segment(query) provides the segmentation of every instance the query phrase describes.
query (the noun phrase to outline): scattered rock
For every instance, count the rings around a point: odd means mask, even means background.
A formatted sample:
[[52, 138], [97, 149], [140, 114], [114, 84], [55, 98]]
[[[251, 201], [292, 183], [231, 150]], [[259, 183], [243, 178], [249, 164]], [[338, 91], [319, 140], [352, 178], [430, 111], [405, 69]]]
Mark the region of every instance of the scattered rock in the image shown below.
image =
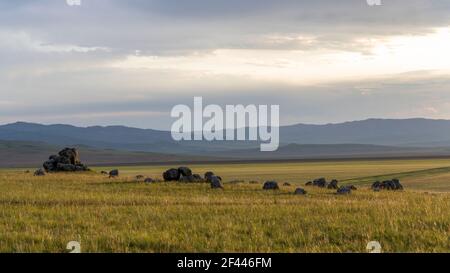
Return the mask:
[[279, 188], [278, 183], [274, 181], [268, 181], [264, 183], [263, 188], [265, 190], [278, 190]]
[[301, 188], [297, 188], [294, 193], [296, 195], [305, 195], [307, 194], [307, 190], [306, 192], [305, 190]]
[[144, 182], [147, 183], [152, 183], [156, 181], [151, 178], [145, 178]]
[[394, 190], [403, 190], [403, 187], [399, 180], [400, 179], [393, 179], [392, 182], [394, 186], [394, 187], [390, 189]]
[[105, 171], [101, 171], [101, 174], [106, 175], [110, 174], [109, 173]]
[[291, 186], [291, 184], [287, 182], [286, 182], [282, 185], [285, 186]]
[[325, 188], [327, 185], [326, 179], [324, 178], [318, 178], [320, 179], [315, 179], [312, 184], [314, 186], [320, 187], [321, 188]]
[[65, 148], [58, 153], [58, 155], [51, 155], [47, 161], [43, 163], [43, 168], [48, 172], [68, 172], [83, 171], [87, 171], [90, 169], [81, 162], [79, 158], [79, 154], [76, 148]]
[[193, 178], [197, 181], [199, 182], [203, 182], [205, 180], [198, 174], [193, 174]]
[[312, 186], [313, 184], [313, 182], [311, 181], [309, 181], [305, 183], [305, 186]]
[[333, 179], [327, 186], [328, 189], [336, 189], [340, 188], [338, 186], [338, 181], [335, 179]]
[[393, 179], [391, 180], [387, 180], [382, 182], [378, 181], [374, 182], [371, 187], [373, 191], [379, 191], [384, 189], [389, 190], [403, 190], [403, 186], [402, 185], [398, 179]]
[[165, 181], [179, 181], [180, 177], [181, 176], [179, 171], [176, 169], [173, 168], [168, 170], [163, 173], [163, 177]]
[[190, 183], [195, 182], [195, 179], [193, 175], [187, 176], [183, 176], [184, 175], [180, 176], [180, 177], [179, 181], [182, 182]]
[[[181, 167], [177, 168], [173, 168], [166, 170], [163, 174], [164, 181], [176, 181], [188, 183], [206, 182], [210, 183], [212, 181], [208, 180], [215, 175], [211, 172], [209, 172], [205, 173], [205, 179], [198, 174], [193, 174], [192, 170], [190, 168], [186, 167]], [[220, 176], [218, 178], [221, 180]]]
[[179, 166], [178, 171], [181, 177], [182, 176], [192, 176], [192, 172], [191, 169], [190, 169], [186, 167], [180, 167]]
[[346, 194], [350, 194], [352, 190], [351, 189], [351, 188], [347, 186], [342, 186], [344, 187], [340, 187], [337, 191], [337, 194], [342, 195]]
[[44, 170], [40, 168], [41, 169], [37, 169], [34, 173], [34, 176], [45, 176], [46, 174]]
[[215, 175], [214, 174], [214, 173], [210, 171], [206, 172], [204, 175], [204, 179], [208, 182], [210, 182], [210, 178]]
[[119, 175], [119, 170], [115, 169], [113, 171], [112, 169], [109, 173], [109, 178], [118, 177]]
[[216, 176], [211, 176], [210, 179], [211, 182], [210, 183], [212, 189], [216, 189], [219, 188], [223, 189], [223, 187], [220, 179]]

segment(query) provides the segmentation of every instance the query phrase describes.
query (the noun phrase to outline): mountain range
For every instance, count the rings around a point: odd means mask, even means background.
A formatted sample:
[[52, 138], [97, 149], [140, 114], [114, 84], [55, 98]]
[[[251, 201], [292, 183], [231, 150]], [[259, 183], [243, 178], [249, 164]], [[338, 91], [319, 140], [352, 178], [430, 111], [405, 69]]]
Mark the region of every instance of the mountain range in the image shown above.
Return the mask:
[[[280, 127], [280, 148], [275, 152], [259, 152], [259, 141], [185, 141], [177, 142], [173, 140], [169, 131], [133, 128], [124, 126], [107, 126], [79, 127], [61, 124], [49, 125], [22, 122], [0, 125], [0, 166], [12, 165], [5, 163], [4, 155], [24, 154], [26, 147], [48, 151], [67, 146], [74, 146], [83, 148], [91, 154], [92, 158], [97, 158], [94, 154], [104, 154], [104, 159], [91, 161], [95, 163], [109, 163], [106, 157], [116, 158], [118, 154], [122, 154], [124, 163], [151, 162], [169, 160], [167, 156], [172, 155], [171, 159], [187, 160], [192, 157], [199, 160], [222, 159], [291, 159], [357, 157], [414, 156], [443, 156], [450, 155], [450, 120], [418, 119], [371, 119], [341, 123], [317, 125], [307, 124], [299, 124]], [[19, 165], [22, 160], [12, 160]], [[120, 159], [110, 163], [121, 163]], [[33, 164], [33, 159], [26, 164]], [[111, 153], [117, 153], [115, 157]], [[133, 155], [136, 160], [132, 160]]]

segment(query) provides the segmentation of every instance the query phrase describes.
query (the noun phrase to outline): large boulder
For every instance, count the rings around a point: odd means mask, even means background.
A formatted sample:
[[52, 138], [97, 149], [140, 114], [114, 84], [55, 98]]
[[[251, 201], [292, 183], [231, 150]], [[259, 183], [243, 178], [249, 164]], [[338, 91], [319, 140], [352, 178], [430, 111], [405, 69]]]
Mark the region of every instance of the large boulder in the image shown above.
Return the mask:
[[371, 187], [373, 191], [388, 190], [403, 190], [403, 186], [402, 185], [398, 179], [394, 179], [390, 180], [386, 180], [382, 182], [378, 181], [374, 182]]
[[112, 169], [109, 173], [109, 178], [118, 177], [119, 175], [119, 170], [115, 169], [113, 171]]
[[81, 163], [80, 161], [78, 152], [76, 148], [65, 148], [58, 153], [60, 157], [64, 158], [68, 160], [67, 164], [77, 165]]
[[145, 178], [144, 183], [152, 183], [156, 181], [154, 179], [147, 177], [149, 178]]
[[400, 179], [392, 179], [392, 183], [394, 187], [393, 186], [393, 190], [403, 190], [403, 187], [399, 180]]
[[42, 169], [38, 169], [34, 172], [34, 176], [44, 176], [46, 174], [44, 170]]
[[318, 178], [320, 179], [315, 179], [312, 184], [314, 186], [320, 187], [321, 188], [325, 188], [327, 185], [326, 179], [324, 178]]
[[82, 164], [79, 157], [79, 154], [76, 148], [65, 148], [58, 153], [58, 155], [51, 155], [48, 160], [43, 163], [43, 168], [48, 172], [68, 172], [83, 171], [87, 171], [90, 169], [86, 165]]
[[181, 175], [180, 176], [179, 180], [180, 182], [191, 183], [196, 182], [195, 179], [196, 178], [192, 175], [187, 176]]
[[350, 194], [352, 192], [351, 187], [347, 186], [342, 186], [344, 187], [340, 187], [337, 191], [336, 193], [340, 195]]
[[338, 181], [335, 179], [333, 179], [327, 186], [328, 189], [338, 189]]
[[192, 176], [192, 172], [190, 168], [186, 167], [180, 167], [178, 168], [178, 172], [179, 172], [181, 176]]
[[211, 178], [210, 176], [210, 184], [212, 189], [216, 189], [219, 188], [223, 189], [223, 187], [220, 179], [216, 176], [212, 176]]
[[208, 182], [210, 182], [211, 177], [214, 176], [214, 173], [210, 171], [206, 172], [204, 175], [204, 179]]
[[163, 177], [165, 181], [179, 181], [181, 175], [180, 174], [179, 170], [177, 169], [172, 168], [167, 170], [163, 173]]
[[296, 195], [305, 195], [308, 193], [303, 189], [301, 188], [297, 188], [294, 193]]
[[279, 188], [278, 183], [275, 181], [268, 181], [264, 183], [263, 188], [265, 190], [278, 190]]
[[72, 172], [76, 171], [76, 166], [72, 164], [57, 163], [57, 171], [68, 172]]
[[194, 174], [192, 175], [196, 183], [197, 182], [204, 182], [205, 180], [198, 174]]

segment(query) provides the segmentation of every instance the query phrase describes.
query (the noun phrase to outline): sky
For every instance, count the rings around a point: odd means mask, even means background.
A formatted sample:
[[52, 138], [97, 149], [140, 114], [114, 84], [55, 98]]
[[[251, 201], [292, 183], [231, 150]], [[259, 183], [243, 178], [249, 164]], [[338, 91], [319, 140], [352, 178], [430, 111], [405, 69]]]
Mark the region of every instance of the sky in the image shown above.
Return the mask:
[[144, 128], [169, 129], [174, 120], [170, 116], [171, 108], [178, 104], [193, 105], [193, 96], [202, 96], [204, 104], [280, 105], [280, 121], [282, 125], [298, 123], [331, 123], [372, 118], [406, 118], [421, 117], [450, 120], [450, 0], [382, 0], [381, 6], [369, 6], [365, 0], [318, 0], [314, 1], [282, 0], [81, 0], [81, 5], [68, 5], [66, 0], [0, 0], [0, 124], [23, 121], [47, 124], [61, 123], [81, 126], [104, 125], [122, 125]]

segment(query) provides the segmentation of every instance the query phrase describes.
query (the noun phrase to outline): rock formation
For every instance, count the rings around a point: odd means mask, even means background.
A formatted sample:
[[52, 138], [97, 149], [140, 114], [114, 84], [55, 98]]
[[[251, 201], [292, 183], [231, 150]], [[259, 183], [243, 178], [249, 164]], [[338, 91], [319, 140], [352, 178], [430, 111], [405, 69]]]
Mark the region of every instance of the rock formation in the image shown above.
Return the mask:
[[86, 165], [82, 164], [79, 157], [79, 154], [76, 148], [65, 148], [58, 153], [58, 155], [51, 155], [47, 161], [42, 164], [46, 172], [68, 172], [83, 171], [87, 171], [90, 169]]

